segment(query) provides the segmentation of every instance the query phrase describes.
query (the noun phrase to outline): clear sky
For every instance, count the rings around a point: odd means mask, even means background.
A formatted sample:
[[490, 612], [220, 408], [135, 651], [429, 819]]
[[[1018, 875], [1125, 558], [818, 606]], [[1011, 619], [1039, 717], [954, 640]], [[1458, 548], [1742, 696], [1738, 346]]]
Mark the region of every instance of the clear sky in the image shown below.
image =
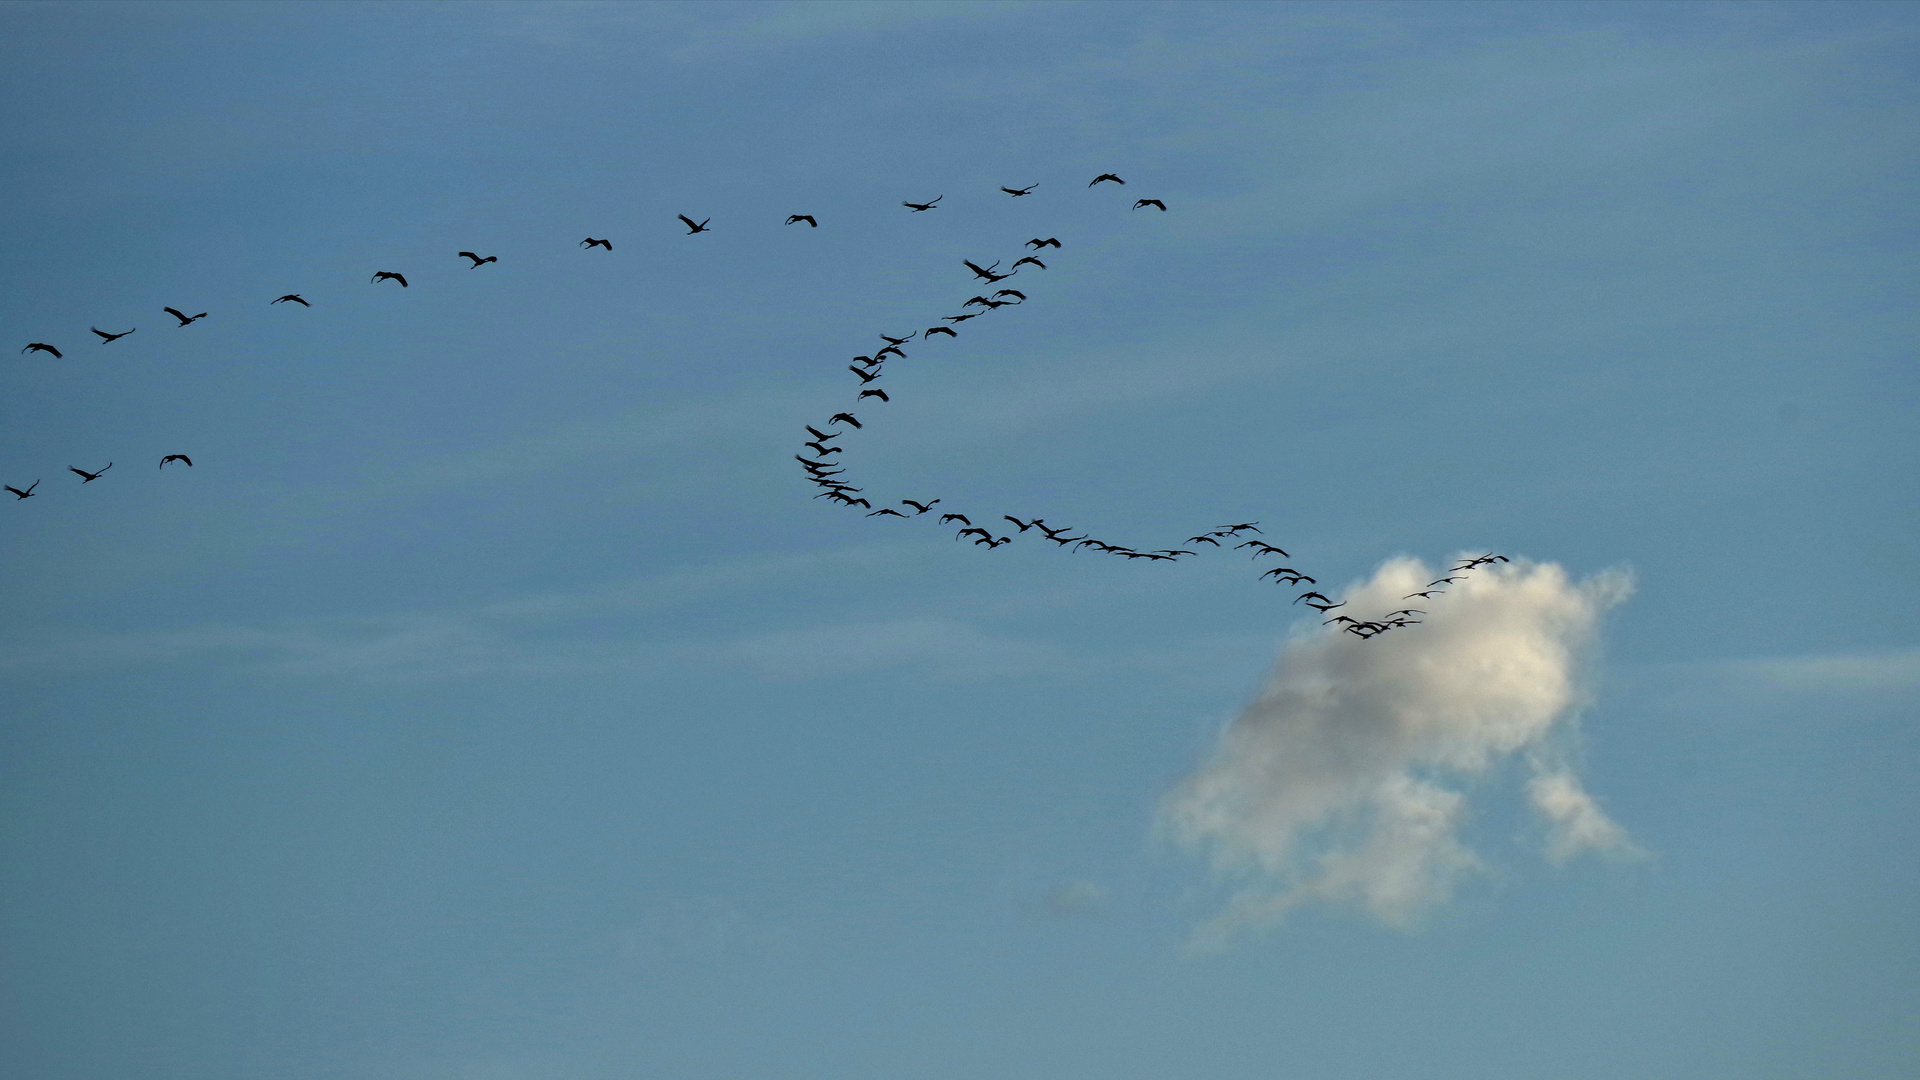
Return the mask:
[[[1920, 1073], [1920, 626], [1917, 615], [1920, 9], [1910, 4], [923, 4], [795, 5], [12, 4], [0, 8], [0, 481], [35, 493], [0, 505], [0, 1073], [23, 1080], [569, 1080], [924, 1077], [928, 1080], [1906, 1078]], [[852, 407], [845, 459], [874, 497], [1061, 522], [1150, 549], [1251, 520], [1327, 593], [1361, 610], [1466, 552], [1509, 555], [1377, 642], [1339, 636], [1232, 550], [1166, 563], [1069, 552], [1027, 537], [989, 552], [933, 524], [830, 507], [792, 462], [805, 425]], [[888, 402], [860, 402], [849, 358], [957, 312], [976, 287], [961, 259], [1009, 261], [1044, 236], [1063, 241], [1011, 282], [1029, 297], [887, 362]]]

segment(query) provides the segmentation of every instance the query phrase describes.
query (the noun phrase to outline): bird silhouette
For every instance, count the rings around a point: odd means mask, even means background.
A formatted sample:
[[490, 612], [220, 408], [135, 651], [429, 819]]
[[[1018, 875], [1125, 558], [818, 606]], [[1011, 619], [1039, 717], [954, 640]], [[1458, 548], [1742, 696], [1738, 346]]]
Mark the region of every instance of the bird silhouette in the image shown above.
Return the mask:
[[886, 391], [880, 388], [868, 388], [860, 391], [856, 400], [860, 400], [870, 397], [876, 397], [883, 401], [891, 401]]
[[957, 520], [967, 526], [971, 526], [971, 522], [964, 514], [956, 513], [945, 513], [938, 519], [939, 524], [943, 525]]
[[33, 497], [34, 491], [40, 481], [38, 479], [24, 491], [10, 485], [0, 485], [4, 487], [6, 491], [15, 495], [18, 500]]
[[814, 428], [810, 425], [805, 425], [805, 429], [817, 439], [823, 441], [827, 441], [841, 436], [845, 432], [838, 432], [830, 434], [822, 432]]
[[83, 478], [83, 484], [89, 483], [98, 478], [112, 467], [113, 463], [109, 461], [109, 465], [95, 472], [90, 472], [74, 467], [69, 467], [70, 471], [75, 473]]
[[908, 516], [890, 508], [883, 508], [871, 512], [864, 516], [893, 516], [905, 519]]
[[1038, 186], [1037, 183], [1022, 189], [1015, 189], [1002, 186], [1000, 190], [1014, 197], [1019, 197], [1024, 196], [1032, 192]]
[[1124, 185], [1125, 181], [1116, 175], [1109, 173], [1104, 173], [1091, 180], [1087, 187], [1091, 187], [1101, 182], [1110, 181], [1115, 183]]
[[890, 345], [886, 347], [878, 350], [874, 353], [874, 362], [879, 362], [879, 358], [889, 354], [904, 359], [907, 355], [896, 346]]
[[962, 303], [962, 307], [977, 305], [985, 306], [990, 303], [989, 297], [977, 295]]
[[943, 317], [944, 320], [955, 323], [966, 321], [978, 317], [979, 313], [973, 313]]
[[996, 298], [1009, 295], [1017, 297], [1023, 302], [1027, 299], [1026, 295], [1018, 290], [1012, 289], [1001, 289], [992, 294]]
[[810, 227], [817, 228], [817, 222], [812, 215], [800, 214], [789, 215], [784, 224], [789, 225], [800, 222], [806, 222]]
[[1424, 591], [1406, 595], [1401, 599], [1408, 599], [1417, 597], [1426, 598], [1430, 598], [1434, 596], [1443, 594], [1444, 590], [1437, 591]]
[[22, 355], [29, 352], [43, 352], [48, 353], [58, 358], [64, 357], [60, 350], [49, 344], [36, 342], [26, 345], [21, 351]]
[[956, 540], [964, 536], [976, 534], [980, 537], [984, 538], [991, 539], [992, 535], [989, 531], [983, 528], [973, 527], [969, 527], [958, 531], [956, 535]]
[[1035, 525], [1040, 523], [1043, 519], [1034, 519], [1030, 521], [1024, 522], [1009, 515], [1003, 515], [1003, 519], [1015, 524], [1022, 533], [1027, 531]]
[[935, 205], [945, 196], [941, 195], [926, 203], [915, 203], [908, 201], [903, 201], [902, 205], [909, 208], [911, 212], [922, 212], [935, 208]]
[[591, 249], [595, 247], [603, 248], [608, 251], [613, 250], [610, 241], [605, 239], [597, 239], [589, 237], [584, 239], [579, 244], [584, 248]]
[[471, 260], [471, 264], [470, 268], [476, 268], [487, 263], [497, 262], [497, 256], [488, 256], [483, 258], [470, 251], [461, 251], [457, 253], [457, 257], [463, 257]]
[[1298, 595], [1292, 603], [1297, 604], [1312, 599], [1318, 599], [1331, 602], [1329, 597], [1316, 591], [1312, 591]]
[[1015, 261], [1010, 269], [1017, 271], [1018, 267], [1025, 264], [1030, 264], [1038, 267], [1044, 270], [1047, 268], [1046, 264], [1038, 258], [1031, 256], [1026, 256]]
[[181, 327], [187, 326], [191, 323], [207, 316], [206, 311], [192, 316], [187, 316], [182, 312], [171, 307], [164, 307], [163, 311], [174, 316], [178, 320]]
[[707, 225], [711, 218], [705, 219], [697, 224], [684, 214], [680, 214], [676, 215], [688, 228], [688, 235], [710, 230]]
[[891, 346], [897, 346], [905, 343], [911, 340], [918, 335], [912, 334], [902, 338], [896, 338], [883, 333], [879, 335]]
[[803, 444], [805, 446], [815, 451], [817, 455], [824, 457], [827, 453], [840, 453], [844, 452], [844, 448], [836, 446], [830, 447], [818, 441], [814, 441]]
[[999, 264], [998, 260], [990, 266], [984, 268], [977, 265], [968, 260], [963, 259], [963, 264], [977, 276], [989, 283], [996, 282], [1012, 275], [998, 275], [994, 273]]
[[854, 365], [849, 365], [848, 370], [859, 376], [863, 384], [871, 382], [879, 378], [879, 374], [865, 370], [858, 366]]
[[286, 294], [270, 302], [270, 306], [285, 302], [291, 302], [299, 304], [306, 307], [312, 307], [300, 294]]
[[1030, 240], [1024, 245], [1036, 251], [1047, 247], [1060, 248], [1061, 242], [1056, 238], [1047, 238], [1045, 239], [1035, 238]]
[[915, 508], [917, 512], [915, 516], [927, 513], [931, 510], [932, 506], [941, 502], [941, 499], [937, 498], [923, 504], [914, 500], [906, 499], [901, 500], [901, 503]]
[[137, 328], [128, 331], [128, 332], [113, 334], [101, 331], [96, 327], [90, 327], [91, 330], [102, 339], [102, 344], [108, 343], [133, 333]]
[[402, 274], [395, 272], [388, 272], [382, 271], [376, 273], [371, 280], [374, 283], [384, 280], [391, 280], [396, 281], [404, 288], [408, 287], [408, 283]]
[[1156, 199], [1141, 199], [1136, 201], [1133, 207], [1136, 210], [1150, 206], [1155, 207], [1164, 212], [1166, 208], [1165, 204], [1160, 200]]
[[1192, 543], [1206, 543], [1219, 548], [1219, 541], [1210, 535], [1204, 534], [1188, 538], [1185, 542]]
[[829, 420], [829, 424], [844, 422], [857, 429], [863, 426], [852, 414], [844, 412], [833, 414]]
[[187, 455], [181, 454], [170, 454], [163, 457], [159, 464], [159, 468], [163, 469], [166, 464], [173, 461], [180, 461], [184, 463], [189, 467], [192, 467], [193, 463]]
[[937, 333], [944, 334], [950, 337], [957, 337], [957, 333], [949, 327], [943, 327], [937, 326], [929, 328], [923, 332], [923, 337], [929, 337]]

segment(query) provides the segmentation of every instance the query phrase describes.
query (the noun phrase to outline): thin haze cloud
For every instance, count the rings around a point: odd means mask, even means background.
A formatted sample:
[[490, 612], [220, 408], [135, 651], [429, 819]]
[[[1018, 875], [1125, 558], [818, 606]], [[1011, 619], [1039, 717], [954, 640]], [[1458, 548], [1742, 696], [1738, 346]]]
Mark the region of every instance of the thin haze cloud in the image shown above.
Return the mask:
[[1546, 853], [1557, 862], [1588, 851], [1631, 853], [1630, 841], [1582, 787], [1560, 749], [1582, 698], [1581, 678], [1601, 615], [1632, 591], [1628, 575], [1614, 571], [1574, 584], [1559, 565], [1522, 563], [1479, 570], [1431, 601], [1401, 601], [1436, 576], [1416, 560], [1396, 558], [1344, 597], [1356, 611], [1386, 611], [1412, 603], [1426, 609], [1423, 626], [1364, 643], [1325, 631], [1296, 637], [1284, 646], [1261, 694], [1222, 733], [1211, 759], [1178, 786], [1162, 806], [1162, 823], [1177, 842], [1208, 853], [1217, 872], [1242, 884], [1224, 910], [1194, 933], [1198, 948], [1222, 947], [1234, 934], [1273, 925], [1291, 910], [1311, 902], [1358, 909], [1389, 925], [1405, 926], [1450, 896], [1455, 882], [1482, 864], [1457, 836], [1468, 802], [1458, 785], [1519, 754], [1533, 771], [1528, 798], [1547, 826]]

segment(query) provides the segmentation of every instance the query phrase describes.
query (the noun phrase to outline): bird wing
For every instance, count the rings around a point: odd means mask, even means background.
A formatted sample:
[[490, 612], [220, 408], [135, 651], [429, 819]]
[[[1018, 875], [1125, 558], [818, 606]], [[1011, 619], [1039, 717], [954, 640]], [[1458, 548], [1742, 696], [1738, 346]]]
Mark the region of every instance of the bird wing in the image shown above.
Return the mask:
[[190, 321], [181, 311], [170, 307], [164, 307], [163, 311], [172, 315], [181, 321], [183, 324]]
[[680, 214], [676, 217], [691, 228], [697, 228], [696, 224], [688, 217], [684, 214]]

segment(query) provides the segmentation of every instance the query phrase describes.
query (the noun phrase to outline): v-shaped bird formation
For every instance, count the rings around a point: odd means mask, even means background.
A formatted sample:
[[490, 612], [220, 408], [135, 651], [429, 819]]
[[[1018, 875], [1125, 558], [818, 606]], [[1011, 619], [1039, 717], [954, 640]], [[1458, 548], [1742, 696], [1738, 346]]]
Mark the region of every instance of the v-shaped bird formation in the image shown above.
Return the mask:
[[[852, 411], [841, 411], [803, 429], [809, 437], [796, 457], [808, 482], [821, 489], [815, 497], [873, 518], [926, 519], [940, 527], [958, 526], [954, 537], [990, 551], [1024, 538], [1048, 541], [1064, 550], [1148, 562], [1173, 562], [1199, 554], [1202, 546], [1218, 551], [1250, 551], [1250, 561], [1262, 568], [1256, 579], [1292, 588], [1317, 586], [1317, 579], [1290, 565], [1264, 565], [1261, 560], [1298, 561], [1286, 550], [1265, 538], [1257, 520], [1220, 525], [1188, 537], [1178, 546], [1151, 548], [1122, 544], [1041, 517], [958, 509], [939, 498], [880, 499], [849, 482], [840, 439], [866, 427]], [[1026, 251], [1002, 268], [1005, 256], [983, 265], [969, 258], [960, 261], [974, 284], [974, 294], [958, 304], [959, 312], [938, 317], [936, 324], [898, 336], [882, 333], [883, 347], [853, 357], [846, 369], [858, 379], [853, 408], [894, 400], [881, 382], [887, 363], [908, 358], [903, 347], [917, 339], [925, 347], [937, 338], [958, 339], [957, 325], [1030, 302], [1024, 289], [996, 286], [1023, 273], [1049, 270], [1037, 252], [1066, 247], [1058, 237], [1034, 237], [1023, 245]], [[1292, 601], [1329, 616], [1323, 623], [1365, 641], [1395, 629], [1419, 625], [1427, 610], [1408, 607], [1367, 620], [1337, 610], [1347, 605], [1311, 588], [1297, 593]], [[1508, 559], [1491, 552], [1466, 559], [1423, 589], [1402, 599], [1429, 602], [1474, 571]], [[460, 250], [454, 257], [465, 259], [471, 271], [499, 261], [498, 256]], [[378, 270], [369, 279], [370, 284], [393, 283], [406, 290], [410, 283], [400, 271]], [[163, 306], [181, 330], [209, 315]], [[901, 205], [914, 214], [942, 209], [943, 194], [922, 202], [903, 200]], [[49, 342], [30, 342], [20, 352], [64, 358], [63, 351]], [[102, 478], [112, 466], [110, 462], [94, 471], [68, 466], [84, 486]], [[710, 216], [697, 222], [680, 213], [686, 236], [712, 232]], [[0, 484], [20, 502], [37, 496], [38, 478], [24, 488]], [[588, 237], [578, 242], [581, 249], [614, 251], [610, 239]], [[1088, 190], [1107, 183], [1123, 187], [1127, 182], [1114, 173], [1101, 173], [1087, 184]], [[1011, 198], [1031, 197], [1040, 184], [999, 187]], [[299, 293], [286, 293], [267, 303], [314, 306]], [[1168, 211], [1162, 198], [1139, 198], [1131, 208]], [[815, 214], [791, 214], [782, 223], [820, 227]], [[104, 346], [136, 332], [110, 333], [90, 326]], [[194, 462], [184, 453], [161, 456], [160, 469], [175, 461], [191, 468]]]

